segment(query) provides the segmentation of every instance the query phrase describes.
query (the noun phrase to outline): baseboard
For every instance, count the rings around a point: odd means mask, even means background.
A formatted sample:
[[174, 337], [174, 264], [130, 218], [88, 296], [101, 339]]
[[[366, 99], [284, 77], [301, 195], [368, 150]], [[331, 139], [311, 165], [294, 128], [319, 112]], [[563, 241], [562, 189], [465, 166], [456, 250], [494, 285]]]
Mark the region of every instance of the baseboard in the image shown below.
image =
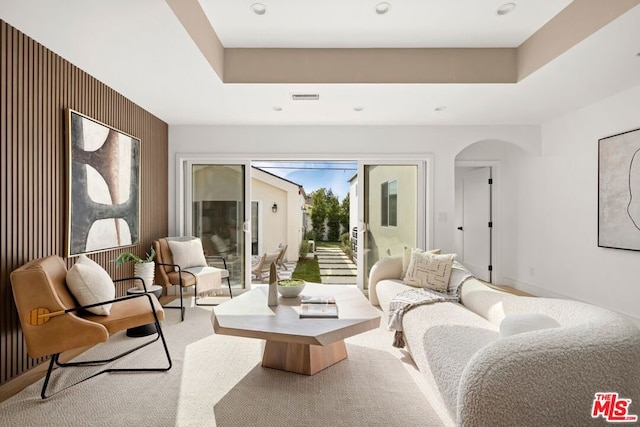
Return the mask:
[[[15, 395], [27, 387], [35, 383], [45, 377], [49, 363], [48, 359], [25, 372], [17, 377], [0, 386], [0, 403]], [[67, 362], [81, 354], [92, 347], [90, 346], [72, 350], [62, 353], [60, 357], [60, 362]]]
[[560, 293], [552, 291], [524, 282], [509, 277], [503, 276], [502, 278], [505, 283], [506, 284], [514, 288], [539, 297], [566, 299], [573, 300], [599, 306], [623, 315], [640, 327], [640, 317], [629, 313], [621, 312], [620, 310], [604, 306], [587, 301], [585, 301]]

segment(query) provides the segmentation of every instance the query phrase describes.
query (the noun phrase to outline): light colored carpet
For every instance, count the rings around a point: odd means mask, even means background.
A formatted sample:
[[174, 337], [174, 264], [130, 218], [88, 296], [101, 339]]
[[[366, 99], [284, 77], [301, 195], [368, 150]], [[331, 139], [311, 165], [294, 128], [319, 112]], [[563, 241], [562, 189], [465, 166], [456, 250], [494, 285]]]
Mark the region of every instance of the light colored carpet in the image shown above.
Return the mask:
[[[391, 333], [383, 327], [347, 340], [348, 359], [310, 377], [260, 367], [263, 342], [259, 340], [215, 335], [210, 322], [210, 308], [189, 307], [184, 322], [179, 322], [179, 310], [167, 310], [163, 328], [174, 363], [171, 370], [163, 373], [121, 374], [104, 374], [66, 390], [43, 402], [39, 396], [42, 381], [27, 388], [17, 395], [0, 404], [0, 426], [218, 426], [222, 427], [243, 426], [437, 426], [451, 424], [442, 408], [433, 409], [428, 400], [430, 392], [422, 374], [417, 371], [407, 355], [391, 346]], [[163, 366], [161, 343], [156, 343], [117, 362], [113, 366]], [[107, 343], [90, 350], [76, 359], [104, 357], [145, 338], [129, 338], [122, 333], [115, 336]], [[79, 369], [65, 369], [54, 373], [51, 386], [55, 391], [77, 377]]]

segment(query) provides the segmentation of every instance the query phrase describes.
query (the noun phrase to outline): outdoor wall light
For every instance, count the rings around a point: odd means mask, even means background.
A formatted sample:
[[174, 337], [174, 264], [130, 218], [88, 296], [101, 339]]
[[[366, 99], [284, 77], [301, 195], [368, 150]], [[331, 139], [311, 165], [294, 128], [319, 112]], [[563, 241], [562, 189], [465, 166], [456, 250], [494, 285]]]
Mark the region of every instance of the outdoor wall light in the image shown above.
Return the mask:
[[278, 205], [274, 202], [274, 204], [272, 206], [272, 212], [275, 213], [276, 213], [278, 209]]

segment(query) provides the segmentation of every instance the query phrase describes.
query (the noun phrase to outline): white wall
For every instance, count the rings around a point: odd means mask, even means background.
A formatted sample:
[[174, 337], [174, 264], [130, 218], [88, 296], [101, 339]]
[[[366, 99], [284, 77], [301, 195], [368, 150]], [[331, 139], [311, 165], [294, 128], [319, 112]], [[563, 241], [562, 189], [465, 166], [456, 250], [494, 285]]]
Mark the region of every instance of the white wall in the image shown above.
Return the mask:
[[544, 296], [564, 296], [604, 306], [640, 319], [640, 252], [597, 248], [597, 143], [600, 138], [640, 127], [640, 86], [546, 123], [542, 126], [392, 127], [339, 127], [217, 126], [213, 127], [171, 126], [169, 132], [170, 168], [169, 173], [170, 233], [176, 230], [175, 217], [175, 160], [183, 153], [207, 153], [218, 158], [280, 159], [284, 160], [390, 158], [396, 155], [417, 158], [433, 156], [433, 187], [430, 207], [433, 233], [432, 245], [452, 253], [456, 246], [454, 162], [458, 153], [476, 142], [485, 141], [466, 150], [459, 160], [499, 160], [501, 172], [501, 246], [502, 282]]
[[516, 286], [539, 295], [565, 296], [607, 307], [640, 319], [640, 252], [603, 248], [597, 247], [598, 195], [598, 139], [640, 127], [640, 90], [639, 86], [544, 124], [542, 128], [542, 150], [540, 156], [531, 156], [516, 148], [506, 147], [503, 164], [504, 198], [512, 203], [504, 203], [505, 233], [508, 237], [503, 239], [503, 273], [505, 278]]
[[409, 126], [365, 127], [351, 126], [170, 126], [169, 131], [169, 196], [170, 200], [169, 221], [170, 233], [176, 231], [176, 178], [175, 167], [181, 154], [196, 154], [203, 158], [210, 157], [236, 159], [248, 158], [264, 160], [302, 160], [319, 159], [342, 160], [374, 159], [389, 160], [395, 156], [414, 159], [433, 157], [433, 171], [427, 171], [427, 176], [433, 176], [433, 193], [430, 200], [431, 218], [435, 218], [424, 229], [434, 231], [425, 241], [446, 251], [453, 251], [455, 246], [454, 197], [454, 161], [456, 154], [466, 147], [476, 142], [486, 140], [502, 140], [516, 144], [531, 152], [540, 152], [539, 126], [443, 126], [439, 127]]
[[[252, 169], [252, 201], [258, 201], [262, 217], [262, 240], [259, 244], [259, 255], [265, 252], [271, 252], [281, 244], [287, 244], [288, 246], [285, 256], [286, 261], [297, 260], [299, 247], [303, 231], [303, 209], [305, 201], [303, 196], [299, 191], [298, 186], [256, 169]], [[278, 204], [278, 209], [276, 213], [271, 210], [274, 203]]]

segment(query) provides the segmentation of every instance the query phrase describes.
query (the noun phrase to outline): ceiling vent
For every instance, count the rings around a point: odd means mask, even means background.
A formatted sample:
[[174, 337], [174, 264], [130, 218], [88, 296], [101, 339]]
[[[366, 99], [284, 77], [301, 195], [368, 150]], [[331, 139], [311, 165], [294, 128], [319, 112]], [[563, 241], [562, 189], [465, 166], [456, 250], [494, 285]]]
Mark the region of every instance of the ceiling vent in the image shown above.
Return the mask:
[[312, 94], [305, 93], [301, 94], [292, 94], [292, 100], [295, 101], [318, 101], [319, 99], [319, 94]]

